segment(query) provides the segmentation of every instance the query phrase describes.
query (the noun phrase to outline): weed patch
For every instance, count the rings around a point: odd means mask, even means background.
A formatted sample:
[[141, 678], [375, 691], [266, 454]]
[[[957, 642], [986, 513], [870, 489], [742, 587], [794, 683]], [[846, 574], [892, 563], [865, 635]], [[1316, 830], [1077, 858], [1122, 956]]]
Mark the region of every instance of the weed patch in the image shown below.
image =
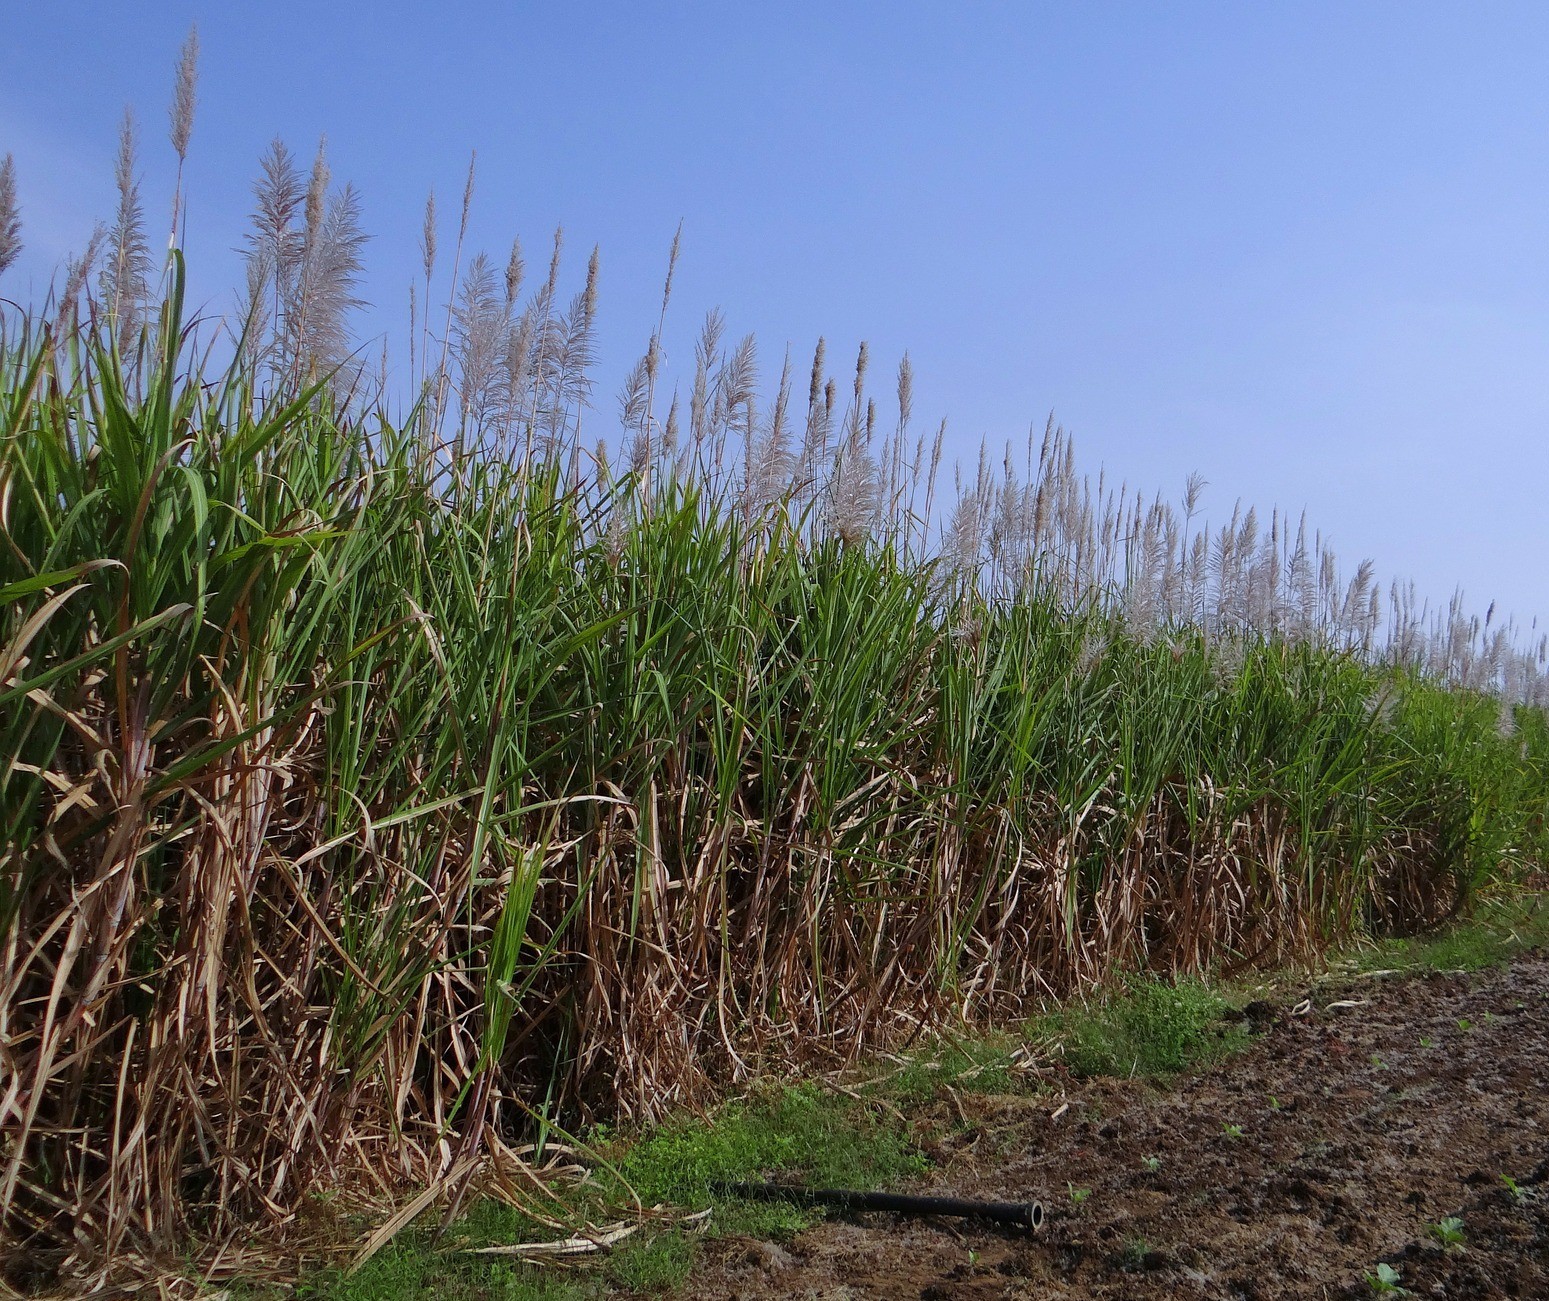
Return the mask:
[[967, 1038], [944, 1039], [934, 1051], [909, 1058], [897, 1069], [868, 1082], [862, 1089], [864, 1095], [887, 1097], [903, 1105], [924, 1102], [948, 1086], [963, 1093], [1004, 1094], [1023, 1092], [1027, 1086], [1027, 1073], [1018, 1066], [1016, 1054], [1022, 1043], [1013, 1036], [994, 1033]]
[[1502, 964], [1529, 950], [1549, 945], [1549, 904], [1544, 895], [1534, 893], [1484, 901], [1472, 915], [1430, 934], [1381, 940], [1359, 951], [1349, 961], [1359, 971], [1390, 969], [1410, 971], [1477, 971]]
[[379, 1253], [353, 1276], [341, 1270], [328, 1270], [298, 1285], [295, 1295], [298, 1301], [480, 1301], [595, 1301], [604, 1295], [600, 1278], [584, 1275], [561, 1275], [532, 1266], [439, 1252], [430, 1248], [426, 1237], [408, 1234]]
[[687, 1277], [694, 1261], [694, 1244], [680, 1232], [656, 1233], [642, 1240], [632, 1240], [613, 1252], [606, 1260], [606, 1274], [609, 1280], [637, 1293], [655, 1293], [676, 1290]]
[[[730, 1104], [707, 1120], [694, 1119], [670, 1123], [629, 1148], [617, 1164], [621, 1174], [645, 1204], [664, 1203], [698, 1209], [716, 1202], [716, 1185], [769, 1175], [797, 1175], [817, 1187], [882, 1187], [920, 1173], [927, 1167], [896, 1117], [877, 1106], [808, 1083], [784, 1088]], [[756, 1219], [782, 1209], [759, 1206]], [[737, 1207], [736, 1215], [746, 1218], [755, 1208]]]
[[1166, 1076], [1218, 1061], [1248, 1041], [1245, 1030], [1222, 1021], [1229, 1004], [1219, 993], [1198, 980], [1172, 983], [1135, 976], [1121, 990], [1105, 998], [1053, 1010], [1039, 1018], [1034, 1027], [1034, 1036], [1060, 1053], [1076, 1075]]

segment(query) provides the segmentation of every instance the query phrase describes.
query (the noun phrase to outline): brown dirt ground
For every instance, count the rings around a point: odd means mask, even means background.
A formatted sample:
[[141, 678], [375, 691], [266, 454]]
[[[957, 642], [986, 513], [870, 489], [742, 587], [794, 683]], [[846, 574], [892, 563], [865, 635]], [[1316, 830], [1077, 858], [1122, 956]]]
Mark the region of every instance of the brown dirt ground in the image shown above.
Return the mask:
[[[1060, 1079], [1068, 1109], [1046, 1096], [961, 1096], [960, 1124], [932, 1151], [938, 1166], [921, 1190], [1003, 1200], [1042, 1197], [1050, 1215], [1041, 1233], [1028, 1235], [965, 1223], [874, 1215], [821, 1222], [783, 1249], [734, 1238], [709, 1244], [685, 1292], [696, 1299], [815, 1301], [969, 1301], [1095, 1298], [1217, 1298], [1240, 1301], [1371, 1296], [1365, 1276], [1387, 1261], [1416, 1297], [1549, 1298], [1549, 961], [1538, 955], [1483, 973], [1354, 979], [1310, 991], [1311, 1007], [1255, 1005], [1259, 1034], [1250, 1048], [1210, 1071], [1161, 1088], [1142, 1081]], [[1444, 1250], [1427, 1229], [1449, 1215], [1464, 1220], [1465, 1244]], [[1076, 1207], [1067, 1187], [1092, 1190]]]

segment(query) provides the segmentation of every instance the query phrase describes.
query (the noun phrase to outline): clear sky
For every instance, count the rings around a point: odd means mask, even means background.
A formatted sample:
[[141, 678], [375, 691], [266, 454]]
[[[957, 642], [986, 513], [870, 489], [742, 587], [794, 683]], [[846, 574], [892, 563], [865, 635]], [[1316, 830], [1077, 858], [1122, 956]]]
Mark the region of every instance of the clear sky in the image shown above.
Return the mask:
[[0, 23], [0, 151], [15, 154], [28, 250], [0, 291], [25, 298], [111, 209], [116, 120], [127, 101], [140, 111], [149, 210], [166, 211], [171, 172], [165, 113], [178, 44], [196, 19], [204, 50], [190, 165], [190, 254], [196, 298], [227, 307], [259, 152], [277, 134], [306, 162], [324, 132], [336, 177], [358, 185], [372, 236], [365, 338], [402, 328], [426, 189], [435, 186], [445, 223], [454, 221], [469, 150], [480, 156], [471, 243], [502, 262], [516, 232], [540, 276], [552, 227], [564, 223], [572, 288], [593, 242], [602, 245], [600, 409], [612, 421], [616, 388], [652, 331], [671, 233], [682, 218], [686, 237], [667, 337], [671, 367], [692, 368], [691, 339], [706, 308], [723, 306], [733, 335], [756, 332], [767, 378], [789, 342], [802, 370], [820, 333], [837, 370], [869, 339], [879, 381], [907, 347], [916, 366], [916, 419], [951, 418], [951, 452], [971, 460], [981, 437], [1021, 440], [1052, 409], [1074, 433], [1084, 463], [1176, 496], [1191, 469], [1210, 480], [1205, 505], [1220, 520], [1236, 499], [1310, 512], [1350, 566], [1366, 555], [1441, 601], [1460, 583], [1480, 609], [1493, 597], [1527, 621], [1549, 610], [1549, 19], [1544, 0], [1066, 0], [1062, 3], [431, 3], [251, 0], [9, 0]]

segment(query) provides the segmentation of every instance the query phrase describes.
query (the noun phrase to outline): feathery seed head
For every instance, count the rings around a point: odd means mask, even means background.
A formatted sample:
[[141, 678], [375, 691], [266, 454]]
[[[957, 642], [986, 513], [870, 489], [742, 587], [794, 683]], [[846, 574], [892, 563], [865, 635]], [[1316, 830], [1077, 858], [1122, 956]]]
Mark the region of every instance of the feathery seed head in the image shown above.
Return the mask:
[[554, 232], [550, 266], [544, 292], [545, 296], [551, 300], [557, 289], [563, 240], [563, 226], [558, 226]]
[[952, 639], [970, 650], [978, 646], [983, 636], [983, 621], [970, 601], [964, 599], [951, 625], [951, 635]]
[[1397, 705], [1397, 694], [1393, 688], [1389, 687], [1369, 693], [1365, 699], [1366, 712], [1378, 729], [1386, 729], [1390, 724]]
[[476, 150], [470, 154], [470, 159], [462, 205], [459, 233], [459, 239], [465, 237], [468, 222], [471, 210], [471, 203], [474, 191], [476, 160]]
[[757, 352], [755, 335], [749, 334], [741, 340], [724, 369], [721, 379], [721, 386], [725, 407], [728, 414], [741, 410], [750, 410], [755, 398], [758, 380], [757, 367]]
[[585, 319], [589, 324], [595, 317], [597, 302], [597, 289], [600, 255], [599, 246], [595, 245], [589, 261], [583, 301]]
[[621, 564], [627, 547], [628, 537], [628, 528], [625, 518], [625, 512], [616, 505], [609, 513], [609, 521], [604, 540], [604, 552], [610, 566], [616, 570]]
[[505, 381], [508, 418], [514, 422], [525, 394], [532, 367], [533, 339], [534, 324], [533, 314], [530, 309], [522, 314], [516, 328], [509, 333], [507, 341], [506, 369]]
[[498, 406], [503, 386], [502, 368], [508, 363], [504, 351], [509, 337], [510, 316], [497, 289], [494, 270], [486, 254], [480, 252], [472, 259], [464, 275], [452, 313], [452, 348], [460, 378], [459, 388], [465, 419], [474, 431], [481, 431]]
[[1083, 638], [1076, 659], [1076, 667], [1080, 676], [1089, 677], [1099, 665], [1108, 652], [1108, 639], [1096, 629], [1089, 629]]
[[944, 417], [939, 425], [933, 443], [929, 471], [929, 478], [933, 484], [938, 473], [944, 446], [944, 439], [947, 426], [947, 421]]
[[683, 224], [680, 220], [674, 236], [669, 255], [669, 263], [664, 285], [661, 311], [664, 317], [670, 299], [676, 267], [680, 253]]
[[[432, 276], [436, 259], [437, 243], [435, 194], [433, 188], [428, 194], [422, 228], [420, 245], [425, 278], [428, 282]], [[427, 302], [427, 313], [430, 306]]]
[[631, 370], [619, 395], [620, 420], [624, 429], [637, 429], [643, 425], [647, 407], [650, 377], [648, 357], [642, 357]]
[[771, 414], [770, 425], [771, 440], [782, 443], [786, 432], [791, 383], [791, 366], [788, 348], [785, 356], [775, 404]]
[[628, 446], [628, 472], [637, 478], [643, 478], [651, 463], [652, 456], [651, 441], [648, 435], [642, 434], [632, 439]]
[[126, 107], [121, 128], [119, 149], [115, 165], [115, 183], [119, 197], [114, 226], [109, 237], [109, 251], [99, 280], [99, 294], [106, 310], [115, 322], [118, 341], [126, 352], [138, 322], [141, 307], [149, 295], [149, 277], [153, 266], [144, 231], [144, 222], [135, 170], [136, 154], [136, 133], [132, 110]]
[[1191, 517], [1196, 511], [1203, 491], [1209, 484], [1199, 472], [1191, 472], [1186, 479], [1184, 502], [1185, 515]]
[[525, 270], [519, 237], [514, 238], [505, 273], [505, 300], [508, 311], [514, 306], [520, 290]]
[[1218, 640], [1214, 647], [1210, 662], [1213, 678], [1220, 689], [1230, 689], [1238, 680], [1242, 673], [1246, 658], [1246, 647], [1242, 636], [1237, 633], [1229, 633]]
[[717, 307], [707, 312], [696, 348], [696, 358], [707, 370], [714, 369], [718, 362], [721, 342], [725, 329], [725, 314]]
[[92, 270], [96, 263], [107, 234], [104, 227], [99, 224], [94, 228], [83, 255], [67, 262], [67, 276], [64, 290], [59, 303], [59, 319], [62, 323], [74, 309]]
[[663, 434], [663, 450], [669, 456], [675, 453], [679, 442], [679, 394], [674, 390]]
[[134, 114], [132, 106], [126, 104], [120, 128], [119, 146], [115, 161], [115, 184], [121, 195], [134, 184], [134, 168], [136, 156], [136, 130]]
[[17, 259], [22, 247], [20, 236], [21, 228], [16, 190], [14, 159], [8, 152], [0, 162], [0, 275]]
[[308, 246], [315, 245], [324, 219], [330, 175], [326, 159], [326, 138], [321, 136], [309, 182], [305, 206], [305, 229]]
[[176, 72], [174, 97], [170, 113], [171, 126], [170, 139], [181, 164], [185, 161], [190, 140], [196, 104], [197, 65], [199, 50], [197, 27], [192, 26], [181, 50]]
[[352, 185], [347, 184], [326, 203], [315, 230], [306, 235], [301, 260], [296, 272], [286, 319], [291, 360], [313, 371], [343, 365], [349, 352], [350, 338], [347, 319], [350, 312], [363, 304], [355, 294], [363, 271], [362, 251], [367, 238], [360, 228], [360, 201]]
[[753, 437], [753, 414], [750, 401], [747, 420], [748, 456], [745, 501], [750, 510], [761, 511], [781, 500], [789, 492], [795, 459], [791, 445], [787, 420], [791, 386], [790, 356], [787, 350], [773, 407], [759, 437]]

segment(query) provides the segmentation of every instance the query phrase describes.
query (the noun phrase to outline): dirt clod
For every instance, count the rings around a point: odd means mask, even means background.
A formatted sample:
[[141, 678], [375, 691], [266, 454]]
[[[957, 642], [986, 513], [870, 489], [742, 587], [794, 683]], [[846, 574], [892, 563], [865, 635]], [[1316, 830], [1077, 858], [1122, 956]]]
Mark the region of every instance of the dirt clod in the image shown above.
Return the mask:
[[752, 1244], [746, 1254], [748, 1262], [769, 1273], [777, 1273], [790, 1269], [794, 1263], [794, 1259], [790, 1253], [775, 1243], [763, 1241]]

